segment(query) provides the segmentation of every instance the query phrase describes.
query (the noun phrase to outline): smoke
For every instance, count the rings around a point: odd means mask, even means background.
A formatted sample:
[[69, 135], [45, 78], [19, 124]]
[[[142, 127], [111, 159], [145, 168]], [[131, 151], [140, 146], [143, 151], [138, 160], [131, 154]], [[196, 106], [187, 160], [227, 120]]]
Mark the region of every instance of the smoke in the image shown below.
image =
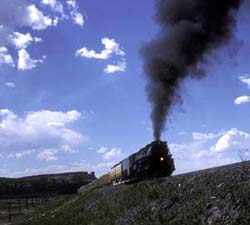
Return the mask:
[[161, 29], [159, 33], [155, 39], [142, 48], [142, 53], [144, 60], [144, 69], [149, 82], [146, 88], [147, 93], [152, 106], [152, 112], [151, 116], [153, 124], [154, 136], [157, 141], [161, 138], [161, 133], [164, 132], [166, 119], [169, 114], [171, 105], [179, 99], [179, 87], [182, 80], [189, 76], [198, 78], [206, 74], [199, 65], [204, 60], [208, 53], [226, 43], [233, 37], [233, 29], [236, 23], [236, 14], [243, 0], [158, 0], [156, 6], [156, 20], [159, 24]]

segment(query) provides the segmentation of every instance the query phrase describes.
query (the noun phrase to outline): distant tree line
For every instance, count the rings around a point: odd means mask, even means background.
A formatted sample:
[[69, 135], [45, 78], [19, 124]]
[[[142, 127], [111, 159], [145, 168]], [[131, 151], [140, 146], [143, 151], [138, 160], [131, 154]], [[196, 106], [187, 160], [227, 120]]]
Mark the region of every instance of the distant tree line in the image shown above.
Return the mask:
[[89, 174], [85, 172], [79, 172], [77, 173], [70, 173], [50, 175], [45, 175], [29, 177], [15, 179], [7, 178], [0, 178], [0, 198], [6, 198], [18, 196], [27, 196], [34, 195], [32, 196], [46, 195], [67, 194], [71, 194], [76, 193], [78, 188], [89, 183], [95, 179], [96, 179], [94, 173]]

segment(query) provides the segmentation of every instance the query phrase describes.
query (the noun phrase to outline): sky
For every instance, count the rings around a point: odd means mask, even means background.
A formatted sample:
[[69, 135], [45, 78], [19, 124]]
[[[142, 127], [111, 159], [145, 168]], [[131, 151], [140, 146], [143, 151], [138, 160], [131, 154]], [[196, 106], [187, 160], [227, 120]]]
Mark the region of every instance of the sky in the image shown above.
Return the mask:
[[[140, 1], [123, 1], [111, 0], [107, 1], [87, 0], [1, 0], [0, 7], [0, 177], [17, 177], [30, 175], [76, 171], [95, 171], [98, 176], [104, 174], [116, 163], [153, 141], [152, 128], [150, 117], [151, 109], [145, 90], [146, 80], [142, 68], [142, 58], [139, 51], [143, 45], [154, 38], [159, 28], [154, 19], [154, 0], [145, 1], [142, 6]], [[237, 162], [250, 157], [247, 150], [250, 144], [250, 70], [249, 66], [250, 48], [250, 39], [248, 6], [243, 5], [237, 18], [237, 25], [234, 31], [235, 38], [227, 45], [212, 53], [204, 64], [208, 76], [199, 80], [187, 79], [181, 85], [180, 91], [183, 102], [172, 107], [162, 139], [167, 141], [176, 165], [176, 174]]]

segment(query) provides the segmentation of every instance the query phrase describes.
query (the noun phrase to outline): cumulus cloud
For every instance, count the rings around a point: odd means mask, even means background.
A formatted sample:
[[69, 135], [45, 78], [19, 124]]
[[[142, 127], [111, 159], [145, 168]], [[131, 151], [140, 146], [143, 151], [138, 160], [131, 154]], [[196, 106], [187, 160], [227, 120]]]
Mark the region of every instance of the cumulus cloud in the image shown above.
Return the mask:
[[193, 132], [192, 135], [194, 140], [201, 141], [213, 140], [214, 139], [220, 136], [222, 134], [220, 133], [216, 134], [212, 133], [207, 133]]
[[241, 160], [239, 156], [239, 151], [249, 149], [250, 143], [250, 133], [234, 128], [228, 130], [223, 132], [202, 134], [203, 133], [195, 134], [193, 140], [194, 141], [179, 143], [170, 143], [169, 147], [174, 158], [177, 170], [176, 173], [180, 173], [198, 170], [233, 163]]
[[248, 74], [246, 74], [239, 77], [239, 79], [240, 81], [248, 85], [249, 89], [250, 87], [250, 75]]
[[18, 32], [14, 32], [14, 33], [10, 35], [10, 39], [13, 45], [18, 49], [26, 49], [30, 43], [34, 41], [35, 42], [41, 42], [42, 40], [41, 38], [35, 37], [33, 38], [30, 33], [23, 34]]
[[42, 0], [42, 4], [46, 5], [52, 8], [52, 10], [56, 11], [54, 12], [58, 12], [62, 14], [63, 14], [63, 7], [62, 3], [56, 0]]
[[115, 157], [119, 157], [121, 154], [121, 149], [115, 147], [108, 149], [110, 148], [105, 147], [101, 147], [97, 152], [101, 154], [105, 160], [108, 160]]
[[46, 174], [59, 173], [70, 172], [85, 171], [90, 172], [94, 171], [97, 175], [98, 176], [100, 176], [109, 171], [111, 167], [116, 163], [114, 162], [96, 163], [80, 162], [76, 162], [78, 163], [66, 164], [56, 164], [44, 167], [36, 168], [29, 168], [22, 171], [14, 172], [5, 171], [0, 169], [0, 175], [2, 173], [1, 172], [6, 176], [7, 173], [9, 177], [18, 177], [34, 175]]
[[68, 0], [66, 1], [69, 7], [76, 8], [77, 6], [76, 5], [76, 1], [74, 0]]
[[13, 67], [15, 65], [14, 62], [13, 58], [12, 57], [8, 52], [8, 49], [5, 47], [0, 47], [0, 65], [2, 64], [6, 64]]
[[25, 156], [31, 155], [35, 153], [35, 150], [27, 150], [20, 152], [16, 153], [12, 153], [7, 156], [8, 159], [12, 158], [19, 159]]
[[[0, 19], [2, 25], [13, 30], [19, 27], [29, 27], [35, 30], [42, 30], [48, 28], [48, 27], [57, 25], [58, 19], [58, 12], [60, 15], [60, 20], [74, 19], [77, 15], [81, 15], [77, 1], [73, 0], [66, 0], [68, 1], [60, 0], [42, 0], [38, 2], [34, 1], [20, 0], [1, 0]], [[46, 10], [49, 6], [52, 10], [50, 11]], [[82, 23], [75, 23], [82, 26]]]
[[125, 55], [125, 52], [121, 49], [119, 44], [114, 40], [116, 39], [110, 39], [106, 37], [101, 39], [101, 41], [104, 46], [104, 49], [99, 53], [98, 53], [94, 50], [89, 50], [85, 47], [82, 48], [77, 50], [75, 54], [77, 56], [82, 56], [80, 57], [99, 59], [104, 60], [110, 58], [112, 54], [123, 56]]
[[107, 65], [107, 66], [104, 70], [104, 72], [110, 74], [118, 72], [124, 72], [126, 70], [127, 66], [125, 61], [123, 62], [119, 62], [119, 63], [115, 65], [111, 64]]
[[5, 82], [5, 86], [9, 87], [10, 88], [15, 88], [16, 86], [14, 82]]
[[[56, 27], [60, 21], [71, 20], [82, 27], [84, 23], [84, 19], [81, 13], [80, 13], [78, 5], [76, 1], [49, 0], [33, 1], [32, 2], [25, 0], [1, 0], [0, 17], [1, 24], [0, 25], [0, 65], [5, 64], [11, 65], [13, 67], [17, 64], [18, 69], [22, 70], [35, 68], [37, 63], [42, 62], [42, 59], [36, 60], [30, 59], [28, 52], [23, 50], [33, 43], [42, 41], [41, 38], [32, 36], [32, 31], [39, 31], [44, 30], [50, 27]], [[9, 48], [14, 48], [15, 51], [20, 51], [18, 55], [24, 56], [18, 59], [15, 59], [7, 52]], [[18, 31], [24, 28], [25, 29], [30, 29], [30, 31], [25, 34]], [[26, 60], [21, 60], [25, 57]], [[46, 10], [50, 8], [53, 10]], [[19, 61], [18, 64], [14, 62]]]
[[50, 26], [54, 26], [57, 25], [56, 19], [54, 20], [49, 17], [44, 15], [35, 5], [29, 5], [27, 8], [28, 13], [27, 18], [27, 23], [33, 28], [31, 29], [38, 30], [43, 30]]
[[27, 48], [27, 47], [33, 40], [32, 35], [31, 37], [30, 33], [24, 34], [18, 32], [14, 32], [10, 37], [12, 41], [12, 42], [15, 46], [15, 47], [19, 49], [22, 48]]
[[108, 150], [108, 148], [106, 147], [101, 147], [100, 150], [99, 148], [97, 152], [102, 154], [107, 152]]
[[238, 105], [248, 103], [250, 102], [250, 96], [241, 96], [237, 98], [236, 98], [234, 102], [234, 104]]
[[1, 144], [0, 154], [11, 155], [18, 157], [33, 153], [37, 153], [37, 158], [43, 160], [53, 160], [57, 159], [58, 155], [75, 152], [74, 146], [76, 146], [85, 140], [84, 136], [80, 133], [68, 127], [80, 118], [81, 114], [75, 110], [66, 112], [43, 110], [42, 111], [30, 112], [23, 116], [22, 117], [17, 115], [8, 109], [0, 109], [0, 146]]
[[66, 2], [70, 11], [71, 18], [74, 23], [82, 27], [83, 27], [85, 20], [84, 22], [84, 18], [83, 15], [79, 12], [79, 8], [75, 0], [67, 0]]
[[38, 159], [46, 161], [51, 161], [58, 160], [58, 157], [63, 154], [68, 153], [73, 153], [77, 152], [68, 145], [64, 145], [59, 149], [46, 149], [39, 153], [37, 156]]
[[233, 128], [223, 134], [219, 139], [215, 145], [211, 148], [212, 151], [219, 152], [225, 151], [233, 148], [234, 149], [249, 148], [250, 146], [250, 134], [239, 130], [235, 128]]
[[110, 58], [112, 56], [117, 56], [121, 57], [120, 61], [116, 64], [109, 64], [105, 67], [104, 72], [109, 74], [117, 72], [123, 72], [125, 71], [127, 67], [126, 63], [125, 54], [124, 50], [121, 48], [119, 43], [117, 43], [115, 39], [111, 39], [106, 37], [101, 39], [101, 41], [104, 46], [103, 50], [99, 52], [97, 52], [94, 50], [90, 50], [85, 47], [78, 49], [75, 53], [75, 55], [80, 57], [92, 59], [106, 60]]
[[[242, 96], [237, 97], [234, 101], [234, 104], [239, 105], [243, 104], [248, 103], [250, 102], [250, 96], [244, 95]], [[248, 74], [244, 74], [246, 75], [241, 75], [239, 78], [240, 81], [245, 84], [250, 88], [250, 75]]]
[[110, 159], [121, 155], [121, 150], [116, 148], [112, 148], [111, 150], [105, 153], [104, 158], [104, 159], [109, 160]]
[[209, 149], [205, 142], [195, 141], [191, 142], [179, 143], [173, 143], [169, 145], [172, 154], [175, 161], [176, 170], [175, 173], [177, 174], [189, 172], [204, 169], [233, 163], [237, 161], [238, 159], [232, 156], [224, 154], [220, 152], [214, 152]]
[[21, 71], [28, 70], [32, 69], [36, 67], [38, 63], [43, 63], [45, 58], [46, 58], [44, 55], [43, 59], [32, 59], [26, 49], [20, 49], [18, 52], [18, 70], [23, 70]]
[[[31, 43], [32, 42], [41, 42], [42, 40], [41, 38], [37, 37], [32, 37], [30, 33], [22, 34], [24, 33], [15, 32], [14, 33], [10, 35], [10, 41], [12, 45], [14, 45], [17, 50], [18, 48], [18, 59], [17, 66], [18, 70], [22, 70], [23, 71], [32, 69], [36, 67], [38, 63], [42, 63], [46, 57], [44, 55], [42, 59], [32, 59], [30, 56], [30, 55], [26, 49]], [[14, 63], [13, 60], [12, 58], [12, 63]]]
[[84, 19], [81, 13], [77, 12], [78, 13], [73, 13], [72, 16], [74, 22], [82, 27], [84, 24]]

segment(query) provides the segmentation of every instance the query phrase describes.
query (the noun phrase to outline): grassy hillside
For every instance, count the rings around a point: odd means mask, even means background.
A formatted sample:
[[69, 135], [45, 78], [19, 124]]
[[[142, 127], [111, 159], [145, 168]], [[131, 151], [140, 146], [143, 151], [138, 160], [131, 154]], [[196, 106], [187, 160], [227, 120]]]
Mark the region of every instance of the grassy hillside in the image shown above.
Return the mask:
[[220, 225], [225, 224], [239, 225], [244, 224], [249, 224], [250, 218], [250, 162], [243, 164], [237, 164], [167, 178], [150, 180], [131, 185], [110, 186], [88, 191], [80, 195], [55, 202], [40, 212], [18, 223], [18, 225], [124, 225], [152, 225], [167, 224], [171, 225], [216, 224]]
[[34, 176], [19, 178], [0, 178], [0, 198], [7, 198], [19, 196], [33, 195], [50, 194], [66, 194], [75, 193], [80, 186], [87, 184], [95, 179], [95, 174], [89, 174], [86, 172], [76, 172], [74, 173], [68, 173], [54, 174]]

